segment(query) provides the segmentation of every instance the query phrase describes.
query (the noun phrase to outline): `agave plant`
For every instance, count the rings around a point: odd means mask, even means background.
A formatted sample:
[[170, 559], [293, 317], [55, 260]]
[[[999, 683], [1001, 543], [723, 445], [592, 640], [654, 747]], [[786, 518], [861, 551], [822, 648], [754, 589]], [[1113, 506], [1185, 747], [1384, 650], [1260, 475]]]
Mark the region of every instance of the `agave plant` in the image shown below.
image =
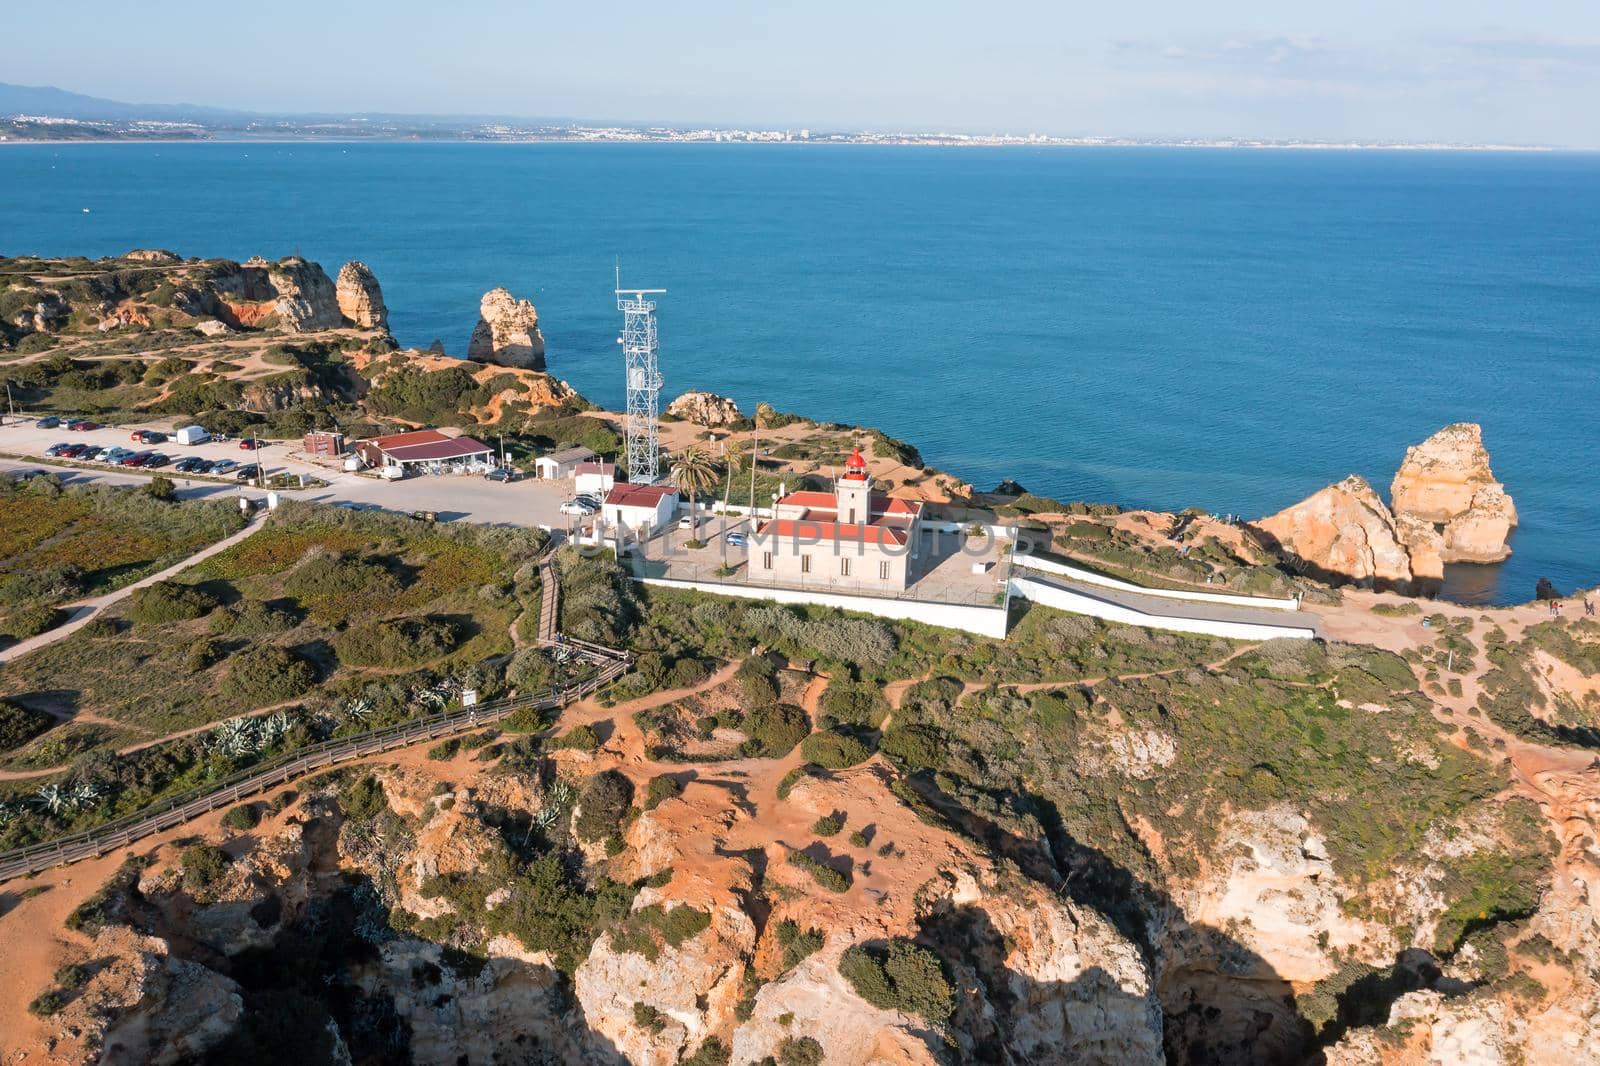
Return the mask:
[[65, 813], [71, 808], [71, 797], [68, 791], [56, 783], [49, 783], [40, 788], [32, 797], [33, 802], [44, 809], [48, 814], [57, 815]]
[[350, 700], [344, 705], [344, 712], [347, 717], [358, 722], [363, 722], [370, 718], [373, 709], [370, 701], [363, 697], [357, 697]]
[[8, 803], [0, 803], [0, 827], [8, 825], [18, 817], [20, 812], [16, 806]]
[[102, 791], [99, 786], [89, 781], [81, 780], [72, 785], [69, 796], [73, 809], [90, 807], [98, 803], [102, 796]]
[[238, 757], [252, 754], [259, 749], [259, 740], [255, 723], [251, 719], [239, 717], [225, 721], [212, 730], [206, 746], [212, 752], [229, 757]]
[[279, 710], [257, 720], [257, 730], [262, 748], [271, 747], [283, 739], [293, 726], [293, 721], [287, 711]]

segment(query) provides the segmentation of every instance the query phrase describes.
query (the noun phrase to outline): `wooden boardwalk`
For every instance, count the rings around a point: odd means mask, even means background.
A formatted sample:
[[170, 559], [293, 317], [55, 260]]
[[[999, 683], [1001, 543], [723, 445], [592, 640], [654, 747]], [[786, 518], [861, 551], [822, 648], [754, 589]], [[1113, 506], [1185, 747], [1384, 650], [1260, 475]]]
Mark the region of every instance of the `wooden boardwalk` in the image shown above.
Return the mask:
[[[133, 814], [87, 830], [42, 843], [0, 853], [0, 882], [125, 848], [142, 839], [279, 786], [304, 775], [377, 753], [474, 731], [524, 709], [557, 710], [592, 693], [624, 674], [633, 661], [628, 653], [579, 640], [559, 641], [593, 670], [545, 693], [492, 702], [461, 710], [445, 712], [309, 746], [238, 773], [216, 783], [175, 795]], [[554, 568], [547, 559], [541, 566], [542, 585], [540, 643], [556, 643], [555, 611], [559, 595]]]

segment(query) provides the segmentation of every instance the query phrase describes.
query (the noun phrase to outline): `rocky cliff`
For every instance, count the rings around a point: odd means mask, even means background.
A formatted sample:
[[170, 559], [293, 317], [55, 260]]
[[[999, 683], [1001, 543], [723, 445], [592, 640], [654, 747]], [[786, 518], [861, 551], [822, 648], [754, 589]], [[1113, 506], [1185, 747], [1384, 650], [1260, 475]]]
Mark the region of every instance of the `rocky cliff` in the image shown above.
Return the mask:
[[1508, 556], [1507, 538], [1519, 519], [1513, 501], [1493, 475], [1479, 424], [1458, 422], [1439, 431], [1423, 442], [1408, 449], [1390, 490], [1394, 515], [1432, 525], [1442, 537], [1443, 562], [1496, 562]]
[[480, 303], [480, 318], [469, 341], [468, 358], [476, 361], [518, 368], [539, 370], [545, 368], [545, 341], [540, 331], [537, 311], [529, 301], [516, 299], [506, 288], [496, 288], [486, 293]]
[[689, 391], [676, 398], [667, 408], [667, 413], [698, 425], [709, 426], [720, 426], [738, 422], [744, 417], [733, 400], [705, 391]]
[[350, 324], [360, 329], [387, 330], [387, 311], [378, 281], [366, 264], [359, 261], [348, 261], [340, 268], [336, 283], [336, 299], [341, 316]]
[[1493, 563], [1508, 556], [1507, 537], [1518, 521], [1513, 501], [1493, 475], [1479, 425], [1457, 422], [1408, 450], [1391, 486], [1392, 508], [1386, 505], [1366, 481], [1355, 475], [1255, 524], [1255, 528], [1312, 572], [1334, 580], [1344, 579], [1399, 588], [1435, 586], [1443, 577], [1443, 565], [1456, 562]]
[[1392, 587], [1409, 587], [1414, 575], [1409, 554], [1401, 539], [1393, 515], [1370, 485], [1358, 475], [1353, 475], [1278, 513], [1255, 523], [1255, 528], [1310, 572]]

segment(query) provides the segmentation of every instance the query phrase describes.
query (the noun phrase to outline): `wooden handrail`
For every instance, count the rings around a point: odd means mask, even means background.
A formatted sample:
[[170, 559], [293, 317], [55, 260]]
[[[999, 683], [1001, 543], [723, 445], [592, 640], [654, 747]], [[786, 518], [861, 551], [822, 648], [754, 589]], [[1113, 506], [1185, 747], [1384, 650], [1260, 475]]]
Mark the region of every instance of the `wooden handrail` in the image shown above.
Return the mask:
[[525, 707], [543, 710], [562, 707], [601, 688], [626, 672], [632, 659], [627, 653], [584, 642], [568, 641], [598, 661], [599, 670], [571, 686], [541, 694], [491, 702], [457, 711], [445, 712], [311, 745], [205, 786], [172, 796], [137, 812], [78, 833], [0, 853], [0, 882], [95, 856], [122, 847], [318, 769], [411, 744], [470, 731], [496, 722]]

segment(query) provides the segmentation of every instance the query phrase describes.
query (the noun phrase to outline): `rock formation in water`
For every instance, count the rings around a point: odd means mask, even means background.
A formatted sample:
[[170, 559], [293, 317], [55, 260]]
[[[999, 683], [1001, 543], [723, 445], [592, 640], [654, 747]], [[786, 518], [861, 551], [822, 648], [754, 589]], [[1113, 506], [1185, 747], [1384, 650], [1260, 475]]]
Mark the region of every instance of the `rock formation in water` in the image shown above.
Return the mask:
[[1278, 513], [1255, 523], [1255, 528], [1308, 569], [1317, 573], [1388, 586], [1408, 587], [1414, 576], [1411, 560], [1391, 512], [1365, 479], [1355, 474]]
[[1509, 555], [1506, 539], [1518, 520], [1514, 504], [1501, 483], [1494, 480], [1478, 424], [1457, 423], [1442, 429], [1421, 444], [1409, 448], [1392, 484], [1392, 510], [1362, 478], [1355, 475], [1255, 524], [1257, 530], [1303, 566], [1325, 578], [1341, 578], [1405, 590], [1414, 584], [1433, 585], [1442, 580], [1446, 562], [1493, 563]]
[[368, 266], [362, 261], [348, 261], [340, 268], [336, 283], [336, 297], [339, 310], [343, 318], [358, 329], [387, 329], [387, 311], [378, 281]]
[[1442, 538], [1442, 562], [1498, 562], [1510, 553], [1505, 541], [1519, 519], [1512, 499], [1493, 475], [1479, 424], [1458, 422], [1439, 431], [1420, 444], [1409, 448], [1392, 484], [1391, 495], [1395, 515], [1431, 525]]
[[485, 294], [480, 303], [480, 318], [469, 341], [468, 358], [476, 361], [520, 368], [542, 370], [545, 366], [545, 341], [540, 331], [537, 311], [529, 301], [516, 299], [506, 288], [496, 288]]
[[743, 416], [734, 400], [705, 391], [694, 390], [682, 394], [669, 405], [667, 413], [693, 423], [705, 426], [720, 426], [740, 421]]

